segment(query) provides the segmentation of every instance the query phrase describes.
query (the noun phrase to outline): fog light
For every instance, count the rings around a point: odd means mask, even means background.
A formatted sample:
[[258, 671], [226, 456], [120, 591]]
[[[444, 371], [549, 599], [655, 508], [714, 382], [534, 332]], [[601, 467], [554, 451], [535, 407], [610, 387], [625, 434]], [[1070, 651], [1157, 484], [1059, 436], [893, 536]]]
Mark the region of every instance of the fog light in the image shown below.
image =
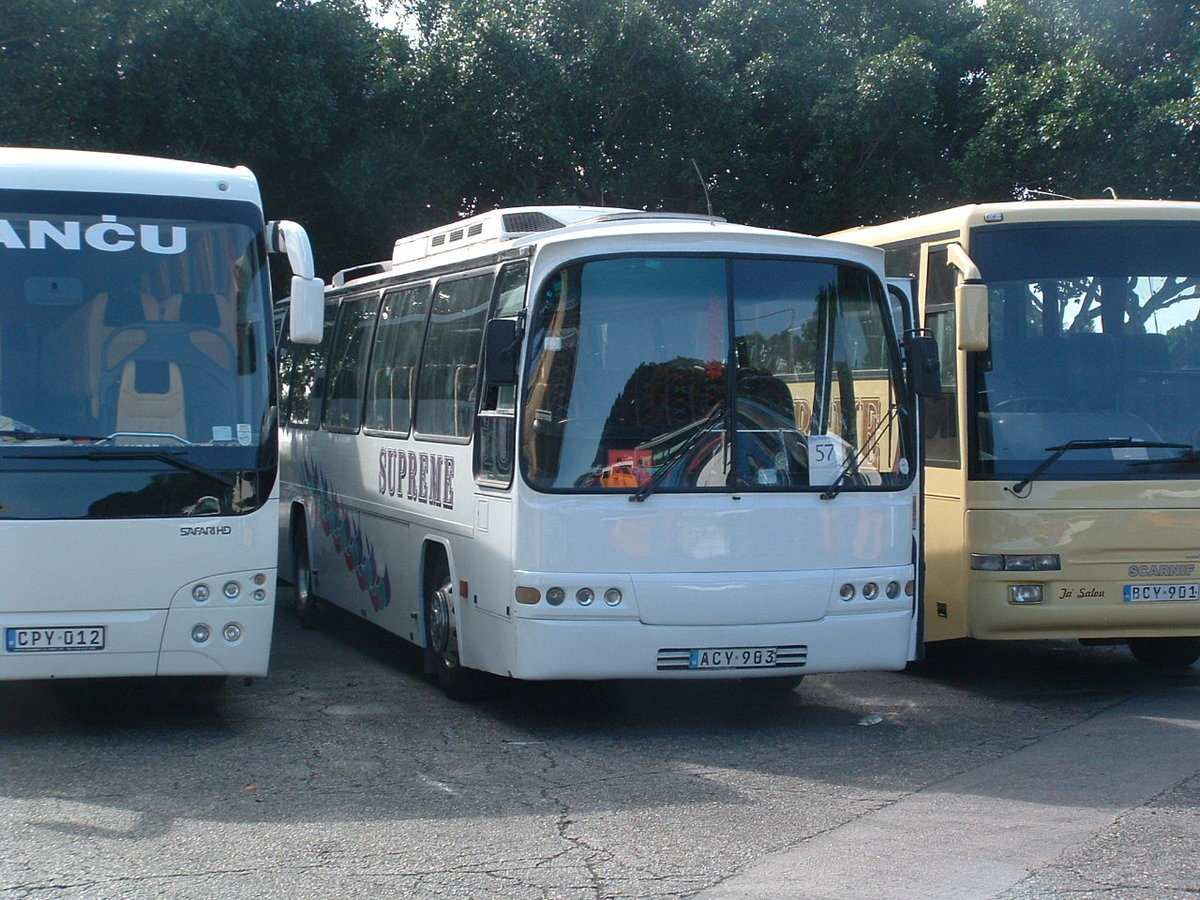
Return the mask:
[[237, 623], [227, 623], [223, 630], [223, 636], [226, 641], [230, 643], [236, 643], [242, 636], [242, 627]]
[[263, 602], [266, 598], [266, 593], [264, 589], [260, 588], [254, 591], [253, 597], [256, 602]]
[[1015, 584], [1009, 585], [1010, 603], [1017, 604], [1037, 604], [1043, 602], [1043, 589], [1041, 584]]
[[192, 596], [195, 601], [199, 603], [204, 603], [210, 598], [210, 588], [205, 584], [196, 584], [192, 590]]
[[575, 595], [577, 603], [582, 606], [590, 606], [594, 599], [594, 593], [592, 589], [584, 587], [578, 590]]
[[552, 587], [546, 591], [546, 599], [549, 604], [553, 606], [561, 605], [565, 599], [565, 591], [560, 587]]
[[529, 605], [537, 604], [541, 598], [540, 592], [535, 588], [524, 586], [518, 586], [515, 592], [515, 596], [518, 603]]
[[226, 599], [231, 601], [237, 599], [241, 592], [241, 587], [239, 583], [235, 581], [230, 581], [225, 584], [223, 588], [223, 592]]
[[192, 627], [191, 634], [193, 641], [199, 644], [207, 643], [211, 635], [211, 629], [205, 624], [197, 624]]
[[889, 581], [886, 587], [885, 592], [888, 599], [895, 599], [899, 596], [901, 589], [900, 582], [892, 580], [894, 581]]
[[621, 603], [623, 598], [622, 592], [618, 589], [614, 587], [607, 590], [604, 595], [604, 599], [606, 604], [611, 607], [615, 607]]
[[863, 598], [869, 601], [878, 598], [879, 590], [878, 585], [874, 582], [869, 582], [863, 586]]
[[856, 594], [854, 586], [850, 583], [846, 583], [841, 586], [839, 593], [840, 598], [844, 601], [848, 601], [853, 600]]

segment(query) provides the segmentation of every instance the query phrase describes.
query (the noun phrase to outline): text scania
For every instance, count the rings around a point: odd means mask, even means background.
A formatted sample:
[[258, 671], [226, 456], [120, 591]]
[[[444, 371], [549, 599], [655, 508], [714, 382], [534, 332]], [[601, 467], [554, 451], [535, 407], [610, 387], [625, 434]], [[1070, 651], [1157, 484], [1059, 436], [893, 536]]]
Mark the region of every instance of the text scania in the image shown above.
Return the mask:
[[449, 509], [454, 507], [453, 479], [455, 464], [453, 457], [395, 449], [381, 449], [379, 459], [379, 494], [387, 496], [403, 496], [410, 500]]
[[[115, 215], [103, 215], [101, 221], [85, 226], [81, 221], [63, 221], [57, 224], [49, 221], [32, 219], [27, 222], [25, 239], [10, 220], [0, 219], [0, 248], [11, 250], [43, 250], [53, 246], [60, 249], [78, 251], [86, 247], [105, 252], [127, 251], [139, 246], [146, 252], [169, 255], [182, 253], [186, 250], [187, 232], [183, 226], [165, 226], [154, 224], [131, 225], [118, 221]], [[164, 231], [169, 235], [169, 242], [164, 242]]]

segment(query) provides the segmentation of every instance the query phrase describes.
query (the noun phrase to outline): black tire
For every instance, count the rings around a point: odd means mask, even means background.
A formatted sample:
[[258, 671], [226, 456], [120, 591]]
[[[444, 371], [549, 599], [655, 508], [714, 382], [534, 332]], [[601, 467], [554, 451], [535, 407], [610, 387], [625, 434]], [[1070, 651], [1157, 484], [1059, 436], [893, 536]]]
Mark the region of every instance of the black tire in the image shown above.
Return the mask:
[[453, 586], [446, 560], [439, 556], [431, 561], [426, 580], [424, 607], [426, 627], [426, 649], [432, 671], [446, 696], [454, 700], [467, 702], [488, 699], [496, 696], [503, 690], [504, 680], [497, 676], [461, 665], [459, 655], [457, 629], [455, 623], [455, 601]]
[[1170, 637], [1168, 638], [1132, 638], [1127, 641], [1128, 647], [1139, 662], [1145, 665], [1161, 668], [1182, 668], [1192, 666], [1200, 657], [1200, 637]]
[[304, 628], [317, 629], [327, 623], [327, 610], [324, 603], [314, 592], [312, 586], [312, 576], [306, 531], [303, 520], [294, 523], [291, 531], [292, 539], [292, 582], [294, 590], [293, 610], [298, 620]]

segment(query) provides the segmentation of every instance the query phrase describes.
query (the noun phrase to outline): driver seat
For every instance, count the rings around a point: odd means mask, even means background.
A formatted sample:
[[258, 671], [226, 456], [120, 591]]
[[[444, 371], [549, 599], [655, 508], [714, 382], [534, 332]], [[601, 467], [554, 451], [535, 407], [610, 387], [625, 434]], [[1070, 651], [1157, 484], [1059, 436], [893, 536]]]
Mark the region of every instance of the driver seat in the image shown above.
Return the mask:
[[[125, 363], [120, 377], [116, 409], [115, 431], [120, 432], [142, 432], [187, 437], [186, 408], [182, 375], [179, 366], [173, 362], [150, 360], [130, 360]], [[137, 438], [120, 438], [119, 443], [137, 443]]]

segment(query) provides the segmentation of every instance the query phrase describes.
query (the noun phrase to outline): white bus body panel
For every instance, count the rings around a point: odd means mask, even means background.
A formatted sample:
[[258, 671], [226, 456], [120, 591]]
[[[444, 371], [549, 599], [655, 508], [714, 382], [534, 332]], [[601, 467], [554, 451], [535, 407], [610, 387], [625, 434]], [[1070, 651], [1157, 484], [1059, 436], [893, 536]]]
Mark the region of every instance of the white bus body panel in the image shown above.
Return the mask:
[[[0, 679], [96, 677], [154, 675], [265, 675], [272, 631], [275, 582], [276, 499], [244, 517], [41, 521], [6, 521], [1, 523], [0, 564], [8, 599], [0, 616], [0, 635], [7, 639], [0, 647]], [[18, 651], [7, 647], [8, 628], [85, 628], [106, 625], [107, 637], [104, 650]], [[196, 624], [208, 624], [212, 636], [201, 645], [191, 638]], [[192, 596], [192, 587], [201, 582], [210, 588], [209, 600], [199, 604]], [[241, 637], [231, 644], [221, 634], [229, 622], [241, 626]], [[241, 595], [231, 602], [222, 594], [225, 583], [240, 582]], [[144, 554], [138, 548], [163, 547], [161, 554]], [[253, 600], [254, 590], [261, 587], [264, 599]], [[254, 575], [263, 575], [263, 585], [253, 584]]]
[[[799, 672], [901, 669], [906, 665], [913, 616], [911, 596], [884, 597], [887, 583], [912, 582], [912, 492], [845, 492], [829, 502], [815, 494], [655, 494], [635, 505], [627, 495], [541, 494], [516, 484], [514, 492], [481, 490], [473, 483], [471, 446], [305, 430], [321, 465], [303, 464], [309, 483], [284, 487], [304, 508], [315, 592], [418, 645], [426, 644], [420, 588], [425, 545], [443, 547], [459, 597], [458, 618], [463, 664], [521, 678], [757, 677], [780, 670], [660, 671], [659, 651], [673, 647], [806, 646], [807, 662]], [[432, 503], [430, 481], [389, 485], [381, 457], [399, 451], [426, 457], [425, 471], [454, 472]], [[516, 586], [565, 589], [568, 601], [558, 607], [516, 603]], [[574, 602], [575, 591], [591, 587], [597, 599], [585, 609]], [[601, 598], [611, 586], [622, 590], [622, 603], [610, 609]], [[865, 600], [862, 587], [873, 581], [881, 596]], [[853, 584], [854, 598], [843, 601], [839, 589]]]
[[0, 148], [0, 184], [9, 189], [80, 191], [204, 198], [245, 201], [261, 207], [260, 192], [254, 175], [245, 167], [232, 168], [166, 159], [87, 151], [17, 148]]

